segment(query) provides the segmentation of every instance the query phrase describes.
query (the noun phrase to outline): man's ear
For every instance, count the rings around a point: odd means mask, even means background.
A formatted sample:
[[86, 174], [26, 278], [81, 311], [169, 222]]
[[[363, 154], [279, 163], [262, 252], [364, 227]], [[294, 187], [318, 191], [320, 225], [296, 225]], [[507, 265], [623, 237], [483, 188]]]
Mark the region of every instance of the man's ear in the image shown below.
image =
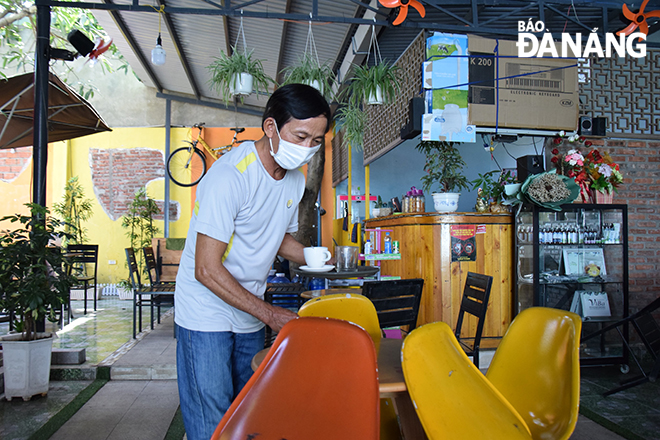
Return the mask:
[[275, 118], [269, 117], [263, 122], [262, 127], [262, 129], [267, 137], [272, 138], [276, 137], [276, 123], [274, 119]]

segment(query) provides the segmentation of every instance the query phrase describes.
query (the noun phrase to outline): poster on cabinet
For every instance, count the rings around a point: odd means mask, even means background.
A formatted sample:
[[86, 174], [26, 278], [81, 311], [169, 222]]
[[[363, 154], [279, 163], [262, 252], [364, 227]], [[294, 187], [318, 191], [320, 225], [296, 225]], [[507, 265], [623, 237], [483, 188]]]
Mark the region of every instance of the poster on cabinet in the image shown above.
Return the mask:
[[452, 256], [452, 262], [457, 262], [476, 261], [476, 254], [477, 254], [475, 237], [476, 233], [476, 225], [451, 225], [450, 229]]

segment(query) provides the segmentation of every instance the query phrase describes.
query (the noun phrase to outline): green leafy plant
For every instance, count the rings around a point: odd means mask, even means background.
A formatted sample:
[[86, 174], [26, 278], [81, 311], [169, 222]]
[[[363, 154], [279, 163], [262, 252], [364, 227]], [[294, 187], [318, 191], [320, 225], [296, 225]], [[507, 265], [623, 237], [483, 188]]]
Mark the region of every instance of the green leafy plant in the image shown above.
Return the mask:
[[10, 222], [15, 229], [4, 231], [0, 237], [0, 309], [13, 311], [17, 318], [17, 326], [22, 332], [22, 339], [27, 341], [37, 339], [36, 323], [46, 318], [52, 321], [56, 321], [56, 313], [67, 300], [70, 289], [77, 280], [67, 273], [66, 266], [70, 262], [66, 260], [60, 248], [51, 246], [50, 242], [58, 236], [57, 229], [61, 226], [59, 220], [49, 215], [49, 209], [36, 204], [26, 204], [30, 211], [30, 215], [17, 214], [3, 217], [0, 222]]
[[81, 224], [89, 219], [93, 216], [92, 199], [85, 198], [84, 189], [80, 184], [77, 176], [71, 177], [65, 186], [65, 192], [60, 203], [54, 204], [54, 212], [63, 220], [64, 230], [72, 238], [63, 240], [62, 246], [70, 244], [84, 244], [87, 240], [87, 229]]
[[375, 203], [374, 208], [385, 208], [389, 207], [389, 206], [388, 202], [384, 202], [381, 197], [380, 194], [377, 198], [377, 200]]
[[371, 97], [375, 97], [379, 88], [385, 103], [389, 103], [395, 100], [396, 96], [400, 91], [400, 81], [398, 75], [399, 67], [386, 62], [382, 62], [373, 66], [355, 66], [348, 86], [345, 90], [343, 97], [353, 104], [358, 105], [367, 102]]
[[[253, 50], [245, 51], [241, 52], [232, 47], [232, 54], [228, 55], [222, 50], [219, 57], [215, 57], [214, 61], [207, 67], [212, 76], [210, 82], [212, 89], [216, 90], [222, 97], [226, 105], [228, 104], [234, 87], [235, 75], [242, 73], [247, 73], [253, 76], [253, 89], [258, 94], [262, 91], [267, 94], [269, 85], [276, 82], [264, 72], [262, 60], [256, 59], [252, 59]], [[243, 103], [243, 97], [241, 99]]]
[[484, 174], [479, 174], [479, 177], [471, 182], [473, 186], [473, 190], [478, 190], [478, 188], [482, 188], [481, 196], [489, 201], [496, 203], [501, 203], [505, 198], [505, 185], [510, 184], [518, 182], [517, 181], [510, 171], [493, 170]]
[[457, 148], [453, 142], [439, 141], [421, 141], [416, 147], [417, 150], [425, 154], [426, 158], [424, 169], [426, 173], [421, 179], [424, 189], [428, 192], [439, 186], [439, 192], [445, 193], [457, 192], [463, 189], [469, 189], [469, 181], [462, 173], [466, 164]]
[[281, 85], [296, 83], [300, 83], [309, 85], [313, 85], [314, 81], [318, 83], [321, 94], [330, 102], [335, 98], [331, 87], [334, 82], [336, 77], [328, 63], [320, 64], [318, 60], [310, 53], [305, 53], [299, 57], [298, 64], [285, 68], [282, 72], [284, 79]]
[[134, 198], [128, 207], [128, 211], [126, 215], [122, 216], [122, 227], [127, 229], [126, 235], [130, 240], [130, 246], [135, 252], [139, 270], [146, 276], [147, 272], [146, 266], [141, 249], [152, 245], [152, 240], [155, 235], [161, 231], [154, 224], [153, 216], [161, 212], [154, 199], [147, 196], [146, 189], [141, 188], [135, 194]]
[[344, 133], [342, 145], [347, 148], [350, 146], [358, 151], [362, 149], [364, 141], [364, 134], [367, 124], [367, 114], [356, 104], [350, 103], [347, 105], [339, 108], [336, 113], [335, 118], [341, 127], [340, 129]]

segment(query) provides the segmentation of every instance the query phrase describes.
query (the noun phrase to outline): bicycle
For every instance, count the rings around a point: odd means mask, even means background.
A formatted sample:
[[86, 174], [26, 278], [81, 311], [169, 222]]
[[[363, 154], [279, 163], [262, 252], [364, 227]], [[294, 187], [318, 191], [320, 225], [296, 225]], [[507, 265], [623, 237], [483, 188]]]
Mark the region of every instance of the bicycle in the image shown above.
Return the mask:
[[185, 140], [189, 145], [174, 150], [167, 159], [166, 168], [168, 174], [171, 180], [176, 184], [183, 187], [190, 187], [196, 185], [200, 181], [207, 171], [206, 155], [203, 150], [198, 147], [199, 142], [209, 154], [214, 161], [235, 147], [248, 140], [237, 140], [238, 134], [242, 133], [246, 129], [237, 127], [231, 129], [234, 133], [231, 143], [223, 146], [213, 148], [202, 138], [202, 133], [205, 123], [199, 123], [194, 125], [190, 130], [190, 136], [194, 128], [199, 130], [197, 138], [191, 141]]

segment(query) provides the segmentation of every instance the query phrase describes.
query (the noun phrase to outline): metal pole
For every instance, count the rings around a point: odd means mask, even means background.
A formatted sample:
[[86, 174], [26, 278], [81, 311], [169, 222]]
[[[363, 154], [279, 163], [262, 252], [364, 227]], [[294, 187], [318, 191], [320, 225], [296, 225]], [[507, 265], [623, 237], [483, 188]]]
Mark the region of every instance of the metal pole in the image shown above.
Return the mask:
[[46, 178], [48, 143], [48, 98], [49, 70], [50, 6], [43, 0], [37, 0], [37, 12], [36, 16], [37, 28], [34, 83], [34, 114], [33, 137], [33, 202], [42, 206], [46, 206]]
[[[170, 188], [170, 180], [166, 170], [165, 171], [165, 179], [164, 210], [164, 237], [169, 239], [169, 226]], [[171, 138], [170, 140], [171, 122], [171, 100], [166, 98], [165, 133], [165, 166], [170, 154], [170, 146]]]

